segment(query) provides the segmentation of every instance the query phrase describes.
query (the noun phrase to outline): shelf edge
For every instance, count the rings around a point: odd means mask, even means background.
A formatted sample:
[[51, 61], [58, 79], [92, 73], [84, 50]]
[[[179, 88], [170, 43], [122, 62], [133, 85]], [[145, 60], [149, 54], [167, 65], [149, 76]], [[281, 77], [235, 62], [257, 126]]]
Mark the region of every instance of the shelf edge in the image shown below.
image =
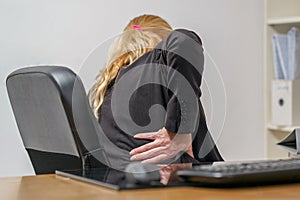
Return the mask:
[[288, 132], [292, 132], [294, 129], [299, 128], [300, 128], [299, 126], [278, 126], [271, 124], [267, 124], [267, 129], [271, 131], [275, 131]]
[[297, 24], [299, 23], [300, 25], [300, 16], [294, 16], [296, 17], [292, 17], [276, 18], [271, 18], [267, 20], [267, 24], [270, 25], [277, 25], [292, 24]]

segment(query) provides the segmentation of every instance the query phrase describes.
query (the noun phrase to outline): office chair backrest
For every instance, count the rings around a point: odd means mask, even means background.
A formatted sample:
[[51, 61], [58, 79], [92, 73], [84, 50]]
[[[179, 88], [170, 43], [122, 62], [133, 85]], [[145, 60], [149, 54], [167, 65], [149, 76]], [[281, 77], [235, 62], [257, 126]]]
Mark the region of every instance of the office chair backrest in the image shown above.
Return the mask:
[[36, 173], [52, 173], [57, 169], [63, 169], [95, 167], [103, 164], [94, 159], [93, 155], [97, 154], [98, 159], [100, 157], [102, 162], [108, 162], [104, 151], [99, 142], [97, 131], [96, 123], [88, 104], [85, 91], [81, 81], [78, 76], [69, 69], [65, 67], [51, 66], [40, 66], [36, 67], [29, 67], [20, 69], [10, 74], [7, 79], [7, 88], [12, 107], [24, 145], [29, 155]]

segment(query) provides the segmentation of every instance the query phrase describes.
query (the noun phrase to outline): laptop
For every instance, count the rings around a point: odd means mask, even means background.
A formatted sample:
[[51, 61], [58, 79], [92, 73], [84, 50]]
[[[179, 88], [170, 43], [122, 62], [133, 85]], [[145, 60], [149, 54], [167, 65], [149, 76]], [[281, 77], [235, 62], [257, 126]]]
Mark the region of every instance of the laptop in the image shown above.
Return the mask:
[[110, 189], [117, 190], [143, 189], [146, 188], [161, 188], [168, 187], [183, 186], [187, 186], [187, 183], [183, 182], [170, 183], [167, 185], [162, 184], [158, 181], [152, 181], [148, 183], [135, 183], [131, 181], [126, 178], [126, 172], [120, 171], [107, 167], [104, 167], [100, 168], [93, 168], [84, 170], [80, 169], [66, 170], [56, 170], [56, 174], [85, 182], [94, 184], [102, 186]]

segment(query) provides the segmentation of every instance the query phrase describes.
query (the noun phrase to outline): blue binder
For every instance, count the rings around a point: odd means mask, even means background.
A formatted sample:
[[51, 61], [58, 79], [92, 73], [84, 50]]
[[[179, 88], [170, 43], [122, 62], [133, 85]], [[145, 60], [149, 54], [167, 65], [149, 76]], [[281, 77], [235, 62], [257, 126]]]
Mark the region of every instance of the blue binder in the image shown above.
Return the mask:
[[293, 80], [300, 76], [300, 71], [299, 67], [300, 59], [300, 30], [293, 26], [287, 34], [274, 34], [272, 38], [273, 50], [274, 63], [275, 77], [276, 79]]

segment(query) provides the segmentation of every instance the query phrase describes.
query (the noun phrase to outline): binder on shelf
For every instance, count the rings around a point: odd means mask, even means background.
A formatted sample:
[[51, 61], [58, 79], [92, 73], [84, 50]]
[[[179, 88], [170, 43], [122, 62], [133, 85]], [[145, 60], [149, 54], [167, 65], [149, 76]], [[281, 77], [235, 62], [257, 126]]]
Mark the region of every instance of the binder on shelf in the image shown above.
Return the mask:
[[272, 84], [272, 124], [279, 126], [300, 126], [300, 59], [300, 30], [295, 27], [292, 27], [287, 34], [274, 34], [272, 38], [273, 50], [274, 65], [275, 79]]
[[295, 129], [290, 133], [290, 134], [276, 144], [282, 147], [288, 151], [290, 155], [296, 155], [300, 154], [300, 129], [299, 128]]
[[283, 34], [274, 34], [272, 38], [273, 47], [273, 51], [275, 72], [275, 78], [278, 79], [287, 79], [287, 77], [286, 66], [288, 65], [287, 52], [287, 45], [288, 39], [287, 41], [287, 36]]
[[273, 51], [274, 65], [275, 79], [293, 80], [300, 76], [300, 40], [300, 31], [296, 27], [292, 27], [287, 34], [274, 34], [272, 38], [272, 45]]
[[272, 124], [278, 126], [300, 126], [300, 78], [293, 80], [273, 80], [272, 85]]
[[300, 74], [300, 32], [298, 28], [292, 27], [290, 31], [289, 31], [287, 35], [288, 43], [288, 66], [288, 73], [290, 76], [290, 80], [296, 79]]

